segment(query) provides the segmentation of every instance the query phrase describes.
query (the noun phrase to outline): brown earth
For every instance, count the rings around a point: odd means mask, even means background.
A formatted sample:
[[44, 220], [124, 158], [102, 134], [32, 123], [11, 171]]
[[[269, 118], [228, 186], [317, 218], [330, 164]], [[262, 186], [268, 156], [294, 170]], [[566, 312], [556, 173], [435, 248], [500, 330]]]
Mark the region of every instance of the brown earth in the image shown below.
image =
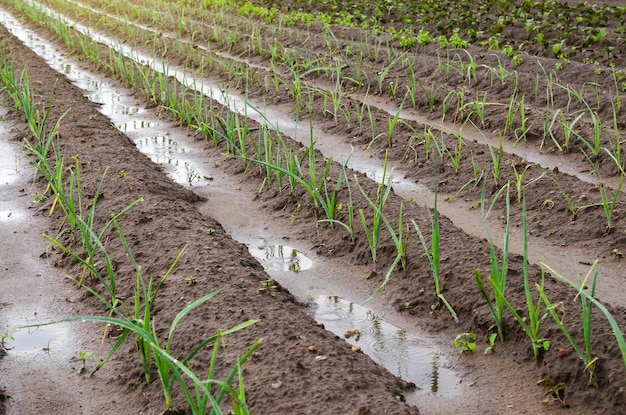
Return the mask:
[[[80, 160], [84, 189], [95, 189], [106, 167], [108, 171], [98, 209], [101, 214], [96, 227], [141, 195], [146, 200], [124, 216], [120, 223], [146, 275], [162, 275], [185, 245], [185, 255], [162, 292], [155, 311], [160, 330], [164, 330], [175, 314], [188, 302], [215, 288], [225, 287], [222, 293], [185, 319], [178, 332], [176, 346], [181, 354], [198, 342], [198, 330], [209, 333], [251, 319], [260, 320], [254, 325], [227, 338], [228, 356], [238, 355], [260, 338], [264, 344], [243, 369], [247, 396], [253, 413], [418, 413], [394, 398], [409, 387], [317, 325], [302, 312], [305, 307], [282, 289], [259, 291], [260, 282], [268, 278], [245, 248], [233, 242], [217, 222], [197, 212], [198, 195], [167, 180], [160, 169], [139, 153], [129, 140], [113, 128], [76, 89], [3, 31], [3, 54], [10, 52], [17, 69], [27, 63], [36, 88], [43, 98], [54, 92], [53, 119], [71, 107], [61, 126], [62, 145]], [[599, 359], [597, 369], [599, 389], [588, 386], [582, 364], [551, 319], [545, 322], [544, 334], [554, 346], [535, 363], [526, 336], [511, 318], [506, 323], [506, 342], [491, 356], [474, 355], [463, 359], [467, 371], [486, 377], [485, 397], [505, 396], [514, 408], [508, 413], [622, 413], [624, 406], [624, 367], [611, 330], [599, 313], [594, 314], [594, 350]], [[415, 319], [416, 324], [448, 338], [465, 331], [477, 332], [481, 347], [493, 329], [491, 316], [478, 291], [474, 289], [473, 270], [490, 270], [488, 243], [465, 235], [443, 217], [442, 230], [444, 295], [459, 315], [460, 325], [456, 326], [442, 305], [431, 312], [435, 297], [430, 271], [416, 237], [410, 247], [406, 272], [396, 271], [381, 296], [392, 305]], [[614, 262], [616, 269], [624, 268], [612, 251], [624, 249], [622, 201], [616, 209], [615, 230], [607, 233], [601, 209], [584, 209], [575, 219], [560, 196], [561, 192], [597, 199], [598, 188], [556, 171], [550, 173], [556, 182], [544, 178], [524, 190], [530, 214], [530, 234], [558, 244], [573, 245], [588, 251], [588, 255]], [[297, 204], [289, 195], [270, 189], [258, 197], [259, 207], [271, 211], [277, 220], [289, 221], [295, 214], [300, 220], [291, 223], [290, 234], [320, 246], [319, 251], [334, 260], [371, 266], [375, 278], [362, 282], [376, 289], [396, 252], [388, 236], [380, 242], [381, 261], [373, 265], [364, 233], [358, 230], [354, 246], [342, 233], [315, 224], [315, 212], [302, 191], [296, 196]], [[101, 409], [118, 413], [162, 410], [159, 387], [144, 385], [139, 360], [128, 347], [111, 362], [115, 371], [126, 374], [110, 384], [110, 393], [133, 407], [102, 404]], [[414, 162], [405, 159], [412, 132], [403, 127], [395, 132], [391, 149], [383, 139], [376, 142], [372, 151], [379, 155], [388, 150], [391, 160], [405, 160], [409, 178], [431, 187], [434, 181], [432, 159], [421, 154]], [[575, 292], [548, 278], [545, 291], [551, 299], [564, 301], [570, 330], [579, 339], [581, 331]], [[445, 163], [439, 164], [437, 178], [443, 193], [453, 194], [474, 175], [468, 156], [458, 172]], [[107, 246], [112, 256], [118, 259], [119, 296], [131, 299], [134, 280], [133, 268], [126, 262], [120, 240], [112, 234]], [[567, 410], [554, 403], [545, 409], [539, 404], [545, 389], [536, 387], [529, 398], [526, 386], [542, 378], [565, 383]], [[364, 147], [372, 140], [358, 129], [316, 113], [313, 118], [326, 129]], [[509, 265], [509, 293], [512, 304], [520, 311], [525, 308], [522, 285], [522, 259], [513, 256]], [[608, 91], [612, 82], [594, 74], [587, 66], [575, 62], [559, 74], [562, 84], [581, 85], [581, 70]], [[487, 88], [490, 101], [506, 102], [511, 94], [510, 83], [499, 89], [488, 85], [485, 73], [469, 86], [468, 95]], [[473, 154], [476, 164], [487, 166], [492, 162], [482, 143], [465, 143], [464, 152]], [[420, 203], [406, 204], [404, 216], [428, 227], [429, 216]], [[259, 85], [249, 91], [253, 96], [265, 95], [268, 101], [290, 101], [289, 91], [283, 88], [274, 95]], [[525, 168], [525, 161], [509, 155], [502, 183], [513, 178], [513, 167]], [[84, 294], [81, 304], [82, 313], [105, 312], [94, 298]], [[252, 170], [242, 176], [252, 197], [263, 180]], [[484, 127], [492, 131], [502, 124], [503, 113], [495, 109], [485, 118]], [[71, 275], [79, 274], [74, 263], [55, 251], [50, 256]], [[499, 385], [487, 373], [515, 373], [517, 379], [505, 378], [512, 386]], [[241, 161], [224, 160], [225, 168], [233, 174], [242, 174]], [[385, 208], [397, 213], [401, 199], [392, 194]], [[486, 404], [477, 413], [506, 413], [503, 408]], [[620, 326], [625, 328], [623, 308], [610, 307]], [[519, 71], [528, 79], [536, 64], [525, 62]], [[376, 193], [376, 185], [362, 177], [359, 181], [371, 195]], [[602, 173], [615, 174], [605, 159], [599, 159]], [[452, 88], [464, 81], [452, 76], [444, 82]], [[530, 279], [538, 282], [541, 270], [533, 265]], [[463, 198], [477, 201], [481, 189], [476, 189]], [[47, 233], [54, 233], [61, 218], [53, 218]], [[528, 178], [538, 177], [542, 170], [532, 166]], [[8, 118], [20, 126], [20, 115], [14, 111]], [[367, 203], [355, 194], [355, 206], [365, 208]], [[194, 364], [201, 368], [209, 357], [201, 355]], [[385, 125], [389, 116], [380, 112], [378, 125]], [[519, 228], [519, 210], [513, 210], [513, 223]], [[424, 54], [434, 61], [437, 53], [433, 47]], [[554, 59], [541, 58], [546, 68], [555, 65]], [[404, 83], [406, 74], [392, 73], [392, 77]], [[218, 156], [225, 148], [210, 148], [206, 151]], [[542, 107], [539, 98], [528, 104], [534, 109]], [[532, 97], [530, 81], [520, 83]], [[330, 177], [337, 177], [339, 166], [334, 166]], [[555, 204], [546, 209], [547, 194]], [[563, 155], [583, 163], [584, 157]], [[3, 381], [6, 392], [10, 396], [10, 383]], [[456, 139], [445, 137], [451, 149]], [[416, 109], [424, 109], [426, 102], [417, 102]], [[310, 50], [324, 46], [309, 42]], [[374, 62], [371, 71], [386, 63]], [[318, 355], [325, 355], [327, 360], [315, 360]], [[382, 95], [389, 96], [388, 84]], [[70, 244], [67, 234], [61, 241]], [[436, 100], [441, 107], [443, 95]], [[187, 284], [191, 276], [196, 284]], [[315, 354], [307, 348], [315, 345]]]

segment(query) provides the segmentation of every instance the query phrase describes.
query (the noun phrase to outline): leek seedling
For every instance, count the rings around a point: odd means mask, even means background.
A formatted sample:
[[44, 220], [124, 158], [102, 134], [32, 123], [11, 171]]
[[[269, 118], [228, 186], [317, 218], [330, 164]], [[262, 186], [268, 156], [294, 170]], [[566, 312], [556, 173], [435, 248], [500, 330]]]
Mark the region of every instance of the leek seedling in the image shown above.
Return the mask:
[[518, 172], [516, 163], [511, 163], [515, 178], [513, 182], [515, 186], [517, 193], [517, 200], [518, 204], [521, 203], [523, 197], [524, 189], [528, 186], [541, 179], [546, 175], [546, 171], [544, 170], [541, 175], [531, 180], [525, 184], [523, 182], [526, 173], [530, 167], [535, 165], [530, 164], [526, 164], [524, 168], [521, 172]]
[[489, 150], [492, 162], [492, 176], [494, 180], [495, 188], [499, 187], [501, 176], [501, 172], [502, 158], [504, 153], [503, 148], [502, 142], [503, 138], [501, 134], [499, 137], [499, 148], [496, 150], [494, 150], [494, 147], [487, 143]]
[[[388, 128], [386, 134], [388, 142], [387, 144], [389, 148], [393, 147], [393, 136], [395, 129], [400, 117], [404, 104], [406, 100], [406, 95], [405, 97], [395, 113], [394, 117], [390, 118], [388, 124]], [[368, 146], [366, 151], [368, 151], [372, 144], [373, 144], [374, 140], [372, 140]]]
[[617, 72], [613, 66], [611, 70], [616, 93], [614, 108], [617, 110], [613, 112], [618, 114], [621, 110], [621, 87], [618, 85]]
[[[342, 168], [338, 179], [336, 184], [333, 188], [329, 195], [327, 184], [327, 180], [324, 180], [324, 197], [326, 204], [327, 208], [325, 212], [327, 216], [327, 218], [331, 225], [331, 228], [334, 228], [334, 224], [336, 221], [336, 215], [339, 208], [339, 202], [338, 197], [345, 175], [347, 164], [350, 158], [349, 156], [343, 164], [342, 163]], [[329, 168], [330, 164], [326, 166]]]
[[[499, 311], [497, 300], [502, 305], [508, 309], [530, 339], [532, 344], [534, 357], [537, 358], [541, 349], [548, 351], [551, 346], [548, 339], [539, 337], [540, 330], [543, 323], [549, 314], [546, 312], [542, 313], [541, 301], [534, 302], [530, 288], [529, 277], [528, 246], [528, 233], [526, 206], [525, 199], [522, 208], [523, 256], [523, 267], [524, 287], [528, 314], [528, 318], [521, 316], [518, 312], [505, 297], [505, 280], [499, 281], [494, 280], [491, 276], [488, 279], [492, 286], [496, 303], [495, 307], [486, 292], [479, 269], [475, 271], [475, 278], [480, 291], [483, 296], [486, 300], [494, 318], [504, 310]], [[508, 209], [507, 211], [507, 230], [505, 234], [505, 255], [508, 254]], [[498, 335], [501, 336], [503, 333], [499, 325], [498, 328]], [[543, 288], [543, 274], [540, 286], [538, 283], [537, 287]], [[504, 279], [506, 276], [506, 270], [504, 267], [500, 273], [504, 272]], [[494, 257], [492, 244], [492, 268]], [[507, 210], [508, 208], [508, 193], [507, 195]], [[500, 314], [500, 324], [502, 323]], [[499, 337], [502, 342], [503, 337]], [[503, 258], [503, 267], [505, 262]], [[498, 278], [502, 278], [501, 274]]]
[[[492, 271], [490, 276], [487, 279], [491, 285], [494, 293], [494, 301], [492, 301], [486, 290], [480, 269], [475, 270], [475, 280], [479, 290], [485, 299], [496, 323], [499, 338], [501, 342], [504, 341], [504, 324], [503, 320], [506, 301], [505, 293], [508, 268], [510, 221], [510, 199], [507, 185], [506, 204], [506, 227], [504, 237], [504, 242], [501, 269], [499, 266], [495, 247], [489, 232], [487, 232], [490, 245], [490, 254]], [[484, 222], [487, 216], [485, 212], [485, 188], [483, 185], [483, 196], [481, 200], [481, 212]]]
[[437, 101], [438, 92], [442, 87], [431, 84], [430, 90], [428, 90], [421, 84], [423, 83], [418, 82], [418, 85], [424, 94], [427, 102], [428, 107], [432, 113], [435, 109]]
[[585, 156], [592, 167], [599, 181], [599, 191], [601, 199], [601, 203], [607, 220], [607, 224], [605, 234], [611, 233], [614, 227], [613, 220], [613, 216], [617, 201], [620, 194], [626, 172], [622, 166], [618, 164], [616, 157], [609, 151], [605, 149], [607, 153], [616, 164], [619, 170], [619, 180], [617, 188], [613, 190], [612, 196], [607, 187], [601, 180], [600, 174], [597, 165], [593, 163], [585, 152]]
[[469, 62], [466, 66], [461, 57], [460, 54], [456, 54], [459, 61], [461, 72], [464, 76], [470, 86], [471, 86], [471, 82], [472, 78], [476, 81], [476, 74], [477, 66], [476, 62], [474, 58], [468, 50], [461, 48], [462, 51], [465, 52], [468, 58]]
[[579, 93], [569, 86], [558, 85], [563, 89], [577, 98], [586, 108], [591, 118], [593, 125], [593, 141], [587, 140], [579, 134], [575, 134], [596, 158], [601, 151], [601, 140], [602, 136], [601, 132], [602, 128], [602, 122], [597, 112], [591, 108], [589, 104], [584, 97], [584, 91]]
[[358, 182], [356, 175], [354, 177], [356, 183], [364, 197], [375, 207], [372, 220], [371, 227], [368, 223], [363, 210], [359, 208], [359, 214], [369, 245], [373, 261], [376, 262], [378, 258], [377, 251], [381, 228], [384, 222], [383, 218], [383, 209], [387, 199], [392, 189], [391, 185], [392, 181], [391, 174], [387, 178], [388, 156], [386, 153], [382, 175], [382, 179], [377, 192], [377, 198], [375, 203], [373, 203], [367, 194], [362, 188]]
[[439, 215], [437, 206], [438, 192], [438, 183], [435, 173], [435, 194], [433, 211], [431, 217], [431, 242], [429, 247], [422, 232], [418, 224], [413, 219], [412, 222], [417, 233], [432, 270], [435, 286], [437, 301], [441, 301], [448, 310], [457, 324], [459, 322], [458, 317], [453, 308], [445, 298], [442, 292], [441, 287], [440, 258], [440, 228]]
[[403, 58], [406, 53], [406, 52], [400, 55], [399, 55], [394, 59], [385, 67], [381, 70], [382, 71], [377, 72], [378, 76], [379, 95], [383, 95], [383, 87], [384, 81], [386, 77], [391, 69], [399, 60]]
[[477, 164], [475, 160], [473, 152], [471, 154], [471, 158], [473, 169], [474, 177], [468, 180], [454, 195], [448, 196], [445, 198], [446, 202], [451, 202], [469, 186], [473, 184], [473, 185], [470, 191], [474, 189], [480, 182], [484, 176], [484, 169]]
[[582, 137], [575, 130], [575, 126], [578, 121], [583, 117], [584, 113], [580, 113], [571, 123], [568, 123], [565, 116], [561, 110], [557, 110], [560, 114], [560, 119], [559, 124], [563, 127], [564, 133], [564, 143], [563, 148], [565, 152], [568, 152], [572, 136], [572, 134], [580, 139]]
[[416, 105], [417, 95], [417, 82], [415, 73], [412, 61], [410, 61], [409, 64], [409, 71], [410, 81], [409, 85], [405, 86], [407, 87], [407, 92], [411, 98], [412, 108], [416, 108], [417, 104]]
[[[540, 328], [548, 315], [547, 312], [541, 314], [542, 302], [538, 300], [536, 304], [533, 299], [529, 279], [528, 241], [528, 231], [526, 203], [525, 198], [522, 205], [522, 222], [523, 244], [523, 270], [524, 288], [526, 299], [528, 315], [528, 325], [523, 318], [515, 317], [518, 322], [522, 327], [530, 338], [532, 343], [535, 358], [537, 358], [540, 349], [549, 350], [550, 344], [547, 339], [539, 337]], [[542, 272], [541, 284], [537, 286], [543, 290], [544, 281], [544, 277]], [[509, 310], [512, 309], [507, 300]]]
[[[541, 298], [546, 305], [550, 314], [577, 353], [584, 364], [584, 370], [589, 372], [589, 383], [597, 388], [598, 384], [595, 374], [595, 370], [598, 358], [593, 356], [592, 347], [592, 313], [595, 297], [595, 292], [599, 261], [597, 259], [592, 265], [586, 276], [576, 284], [568, 280], [548, 266], [542, 263], [542, 275], [546, 269], [553, 274], [573, 287], [578, 291], [576, 298], [580, 296], [582, 309], [583, 333], [584, 351], [576, 342], [563, 323], [563, 318], [558, 316], [555, 309], [562, 305], [562, 302], [552, 304], [546, 295], [542, 287], [537, 287], [539, 291]], [[586, 283], [592, 275], [592, 280], [590, 292], [587, 292]], [[618, 336], [617, 331], [614, 335]]]
[[[348, 201], [347, 212], [348, 216], [347, 223], [340, 221], [335, 218], [336, 214], [331, 218], [318, 220], [320, 222], [327, 222], [331, 223], [331, 227], [334, 227], [334, 224], [338, 224], [344, 227], [350, 235], [353, 246], [356, 243], [354, 231], [354, 206], [352, 200], [352, 195], [349, 181], [346, 175], [347, 164], [350, 157], [342, 164], [342, 172], [335, 188], [337, 193], [341, 185], [342, 177], [345, 177], [348, 194]], [[337, 198], [335, 192], [330, 199], [334, 198], [335, 210], [341, 210], [341, 204], [337, 204]], [[326, 199], [329, 200], [328, 194], [326, 191]]]
[[[595, 280], [597, 276], [597, 267], [599, 263], [599, 260], [595, 260], [586, 276], [581, 283], [577, 284], [569, 280], [545, 264], [542, 264], [547, 270], [572, 287], [577, 291], [579, 296], [584, 297], [585, 301], [589, 301], [587, 308], [583, 310], [583, 319], [589, 319], [588, 343], [591, 344], [591, 322], [591, 305], [596, 306], [605, 316], [616, 338], [622, 357], [625, 366], [626, 368], [626, 342], [619, 326], [609, 310], [598, 300], [596, 299], [594, 294]], [[591, 293], [587, 291], [585, 284], [589, 277], [593, 273], [592, 289]]]

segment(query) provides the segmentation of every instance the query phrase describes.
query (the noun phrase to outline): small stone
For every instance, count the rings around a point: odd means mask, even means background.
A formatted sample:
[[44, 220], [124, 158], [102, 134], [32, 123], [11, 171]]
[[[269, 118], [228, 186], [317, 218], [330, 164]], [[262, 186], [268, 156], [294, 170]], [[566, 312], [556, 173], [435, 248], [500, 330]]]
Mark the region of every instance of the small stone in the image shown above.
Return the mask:
[[309, 352], [315, 353], [316, 351], [317, 353], [317, 349], [316, 346], [312, 345], [307, 348]]
[[321, 355], [319, 355], [315, 357], [316, 362], [317, 361], [320, 361], [327, 360], [327, 356]]
[[279, 381], [272, 383], [271, 386], [272, 388], [277, 389], [281, 387], [282, 385], [282, 383], [279, 379]]
[[357, 352], [362, 352], [362, 350], [360, 346], [358, 345], [353, 345], [352, 347], [352, 351]]

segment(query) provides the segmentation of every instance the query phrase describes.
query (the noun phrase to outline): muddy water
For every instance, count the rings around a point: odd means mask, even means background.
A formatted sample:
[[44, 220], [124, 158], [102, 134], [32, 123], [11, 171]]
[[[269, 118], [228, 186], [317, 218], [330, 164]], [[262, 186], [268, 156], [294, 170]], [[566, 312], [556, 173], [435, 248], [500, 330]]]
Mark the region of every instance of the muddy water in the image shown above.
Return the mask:
[[[340, 272], [345, 275], [350, 273], [355, 281], [363, 278], [366, 270], [356, 267], [347, 270], [343, 264], [340, 269], [308, 252], [307, 242], [290, 240], [288, 246], [282, 241], [288, 239], [283, 228], [268, 226], [272, 221], [256, 216], [232, 214], [257, 210], [247, 196], [237, 190], [237, 184], [201, 154], [198, 143], [188, 138], [188, 132], [162, 121], [149, 111], [134, 104], [130, 93], [125, 94], [115, 89], [104, 80], [79, 68], [76, 63], [63, 57], [48, 43], [22, 28], [8, 17], [0, 14], [0, 20], [15, 33], [24, 32], [22, 39], [56, 70], [63, 73], [76, 84], [87, 91], [89, 98], [101, 104], [101, 111], [113, 121], [118, 128], [134, 140], [138, 148], [155, 162], [164, 166], [172, 178], [181, 184], [194, 186], [194, 191], [209, 198], [210, 213], [237, 240], [248, 245], [251, 253], [257, 257], [269, 274], [294, 294], [315, 304], [313, 317], [339, 336], [345, 336], [347, 332], [360, 334], [348, 336], [347, 341], [359, 346], [361, 350], [393, 373], [418, 385], [417, 391], [406, 398], [410, 401], [435, 408], [445, 406], [445, 402], [461, 395], [460, 380], [448, 366], [448, 360], [427, 335], [416, 331], [405, 322], [400, 320], [393, 323], [387, 318], [385, 306], [372, 300], [368, 308], [359, 305], [370, 293], [354, 288], [353, 284], [339, 285], [333, 276]], [[33, 348], [40, 350], [48, 348], [37, 343], [38, 339], [52, 339], [64, 335], [49, 331], [62, 326], [48, 326], [34, 331], [30, 341], [16, 340], [16, 345], [26, 350]], [[44, 320], [47, 313], [41, 313]]]

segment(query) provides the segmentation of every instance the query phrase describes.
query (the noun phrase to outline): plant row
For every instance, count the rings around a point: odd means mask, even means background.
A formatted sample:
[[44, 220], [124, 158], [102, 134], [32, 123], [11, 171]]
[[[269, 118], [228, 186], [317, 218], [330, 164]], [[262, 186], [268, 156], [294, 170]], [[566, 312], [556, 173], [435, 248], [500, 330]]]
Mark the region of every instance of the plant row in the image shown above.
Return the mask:
[[[81, 165], [77, 156], [68, 161], [59, 134], [59, 126], [68, 110], [50, 127], [49, 115], [54, 101], [54, 90], [43, 110], [37, 107], [35, 94], [26, 68], [20, 72], [15, 70], [10, 56], [4, 56], [0, 65], [1, 88], [11, 99], [15, 108], [25, 117], [29, 130], [23, 132], [23, 143], [38, 173], [47, 183], [54, 201], [51, 206], [50, 215], [58, 208], [62, 211], [58, 234], [52, 236], [44, 235], [50, 244], [75, 260], [83, 268], [81, 276], [72, 280], [96, 297], [107, 309], [107, 316], [87, 316], [71, 317], [35, 326], [74, 321], [92, 321], [106, 324], [105, 334], [117, 328], [122, 331], [106, 357], [99, 362], [90, 374], [98, 371], [131, 338], [140, 357], [146, 383], [152, 382], [152, 372], [156, 369], [163, 392], [167, 411], [173, 408], [172, 392], [176, 387], [181, 390], [193, 414], [222, 414], [222, 402], [227, 395], [232, 398], [232, 414], [248, 414], [242, 375], [242, 365], [262, 343], [257, 342], [238, 358], [225, 380], [215, 378], [215, 370], [222, 339], [229, 334], [243, 329], [256, 322], [251, 320], [217, 333], [201, 340], [190, 353], [181, 359], [175, 357], [174, 332], [179, 322], [188, 314], [218, 294], [222, 290], [216, 290], [196, 300], [181, 310], [172, 321], [165, 339], [157, 336], [153, 309], [161, 288], [183, 256], [184, 247], [161, 279], [154, 280], [143, 275], [141, 266], [134, 258], [118, 220], [143, 199], [139, 198], [111, 217], [101, 229], [96, 229], [97, 205], [106, 171], [90, 202], [84, 197], [85, 188], [81, 180]], [[130, 301], [123, 301], [117, 293], [116, 259], [111, 257], [105, 245], [105, 240], [109, 239], [114, 228], [136, 273], [134, 295]], [[191, 361], [200, 351], [212, 347], [210, 365], [205, 378], [191, 368]], [[94, 289], [85, 283], [93, 279], [99, 284]], [[60, 241], [64, 235], [72, 242], [67, 245]], [[88, 355], [81, 353], [83, 367]]]
[[[611, 77], [601, 76], [602, 82], [589, 81], [575, 85], [559, 81], [558, 68], [548, 68], [537, 60], [533, 77], [507, 66], [499, 55], [490, 55], [486, 61], [465, 50], [450, 48], [436, 49], [436, 66], [425, 55], [422, 63], [419, 57], [399, 52], [387, 44], [374, 45], [366, 38], [358, 47], [337, 37], [330, 27], [324, 27], [322, 32], [329, 50], [317, 52], [292, 46], [284, 47], [273, 37], [258, 32], [241, 42], [241, 32], [234, 31], [224, 22], [208, 37], [209, 27], [185, 17], [175, 25], [175, 16], [161, 16], [152, 10], [137, 8], [129, 9], [127, 3], [120, 12], [140, 14], [140, 21], [150, 21], [156, 27], [169, 27], [171, 34], [110, 20], [98, 20], [98, 13], [89, 11], [82, 17], [88, 21], [97, 20], [106, 30], [135, 40], [137, 45], [150, 44], [154, 55], [172, 54], [185, 62], [190, 71], [221, 73], [236, 87], [244, 88], [252, 94], [273, 95], [281, 100], [285, 93], [293, 100], [297, 112], [314, 110], [308, 103], [315, 102], [314, 114], [359, 126], [352, 131], [361, 136], [369, 136], [372, 141], [381, 136], [381, 129], [387, 123], [386, 135], [392, 134], [395, 127], [403, 124], [408, 109], [427, 109], [431, 114], [438, 112], [442, 121], [451, 121], [461, 124], [470, 121], [482, 128], [493, 128], [493, 119], [504, 118], [507, 122], [495, 128], [503, 139], [536, 143], [539, 149], [564, 153], [586, 152], [594, 161], [605, 162], [614, 176], [621, 174], [622, 96], [626, 75], [614, 68], [610, 69]], [[378, 108], [368, 103], [368, 97], [376, 95], [391, 98], [397, 105], [388, 116], [395, 121], [376, 125]], [[238, 50], [248, 51], [246, 59], [214, 51], [213, 44], [229, 40], [237, 44]], [[506, 87], [508, 96], [507, 100], [492, 99], [489, 90], [497, 91]], [[380, 56], [387, 57], [373, 79], [375, 68], [370, 61], [376, 61], [382, 45]], [[252, 64], [248, 62], [254, 55], [271, 64]], [[247, 20], [247, 25], [254, 25], [253, 20]], [[618, 163], [612, 169], [614, 158]]]
[[[330, 88], [301, 81], [297, 75], [289, 89], [290, 96], [299, 103], [300, 113], [323, 118], [333, 117], [336, 123], [340, 121], [354, 126], [352, 134], [359, 136], [367, 148], [384, 143], [389, 151], [394, 152], [401, 148], [405, 159], [418, 161], [418, 149], [423, 147], [426, 160], [435, 160], [440, 165], [450, 165], [456, 173], [469, 163], [474, 173], [472, 177], [460, 183], [455, 195], [464, 190], [476, 188], [481, 180], [492, 179], [493, 192], [509, 181], [514, 181], [519, 201], [524, 188], [532, 184], [540, 177], [553, 180], [573, 218], [589, 207], [601, 207], [606, 217], [606, 233], [614, 229], [613, 218], [624, 177], [618, 110], [613, 105], [612, 128], [606, 126], [596, 112], [597, 107], [587, 101], [585, 95], [557, 82], [547, 84], [546, 91], [567, 90], [573, 106], [577, 102], [584, 108], [572, 121], [564, 115], [571, 111], [558, 109], [543, 121], [544, 129], [540, 148], [550, 143], [565, 152], [575, 148], [585, 151], [584, 159], [595, 173], [599, 184], [599, 200], [587, 204], [575, 196], [575, 190], [562, 188], [554, 178], [544, 173], [533, 177], [529, 170], [530, 165], [519, 167], [513, 162], [509, 171], [501, 145], [487, 145], [486, 158], [480, 159], [481, 150], [473, 149], [464, 137], [462, 131], [465, 124], [483, 126], [485, 122], [485, 111], [495, 104], [488, 101], [486, 93], [480, 100], [465, 102], [463, 89], [455, 90], [459, 95], [452, 99], [444, 98], [444, 108], [453, 108], [445, 111], [443, 117], [449, 112], [452, 118], [462, 123], [459, 131], [451, 135], [445, 134], [436, 126], [413, 122], [405, 118], [404, 107], [411, 108], [411, 102], [416, 99], [412, 91], [419, 89], [416, 82], [409, 90], [395, 113], [388, 114], [369, 104], [366, 96], [362, 101], [345, 91], [339, 73], [336, 81]], [[277, 91], [289, 82], [278, 69], [264, 77], [255, 68], [236, 66], [232, 60], [203, 52], [191, 43], [178, 40], [171, 44], [156, 39], [154, 43], [164, 42], [162, 47], [154, 50], [157, 55], [173, 48], [180, 49], [180, 54], [189, 53], [187, 61], [203, 62], [208, 68], [228, 70], [227, 76], [244, 86], [247, 96], [250, 87], [265, 80], [264, 92]], [[518, 141], [530, 133], [531, 122], [527, 120], [524, 95], [513, 94], [508, 106], [503, 132], [517, 136]], [[98, 66], [102, 64], [97, 47], [86, 48], [84, 39], [77, 36], [77, 40], [67, 39], [70, 49], [86, 52]], [[213, 131], [215, 126], [198, 121], [203, 111], [203, 104], [195, 104], [196, 110], [195, 119], [188, 119], [188, 124], [198, 130]], [[591, 119], [594, 136], [588, 139], [577, 131], [577, 124], [582, 124], [583, 117]], [[136, 75], [121, 59], [119, 69], [113, 69], [115, 73], [130, 72], [132, 86], [136, 88], [141, 75]], [[55, 29], [63, 39], [69, 36], [64, 23], [57, 21]], [[604, 181], [605, 171], [617, 176], [616, 180]], [[150, 31], [138, 31], [137, 35], [155, 36]], [[552, 72], [545, 79], [557, 79]], [[179, 103], [172, 103], [174, 110], [178, 111]], [[154, 91], [154, 85], [145, 87]], [[153, 101], [155, 92], [149, 92]]]
[[[441, 275], [439, 235], [439, 215], [436, 206], [433, 213], [429, 240], [416, 221], [407, 221], [402, 209], [396, 213], [385, 212], [385, 204], [391, 193], [391, 179], [385, 171], [382, 182], [374, 193], [367, 193], [356, 175], [350, 179], [345, 163], [338, 168], [331, 159], [322, 159], [315, 150], [315, 141], [312, 135], [309, 146], [299, 147], [281, 135], [280, 131], [266, 126], [250, 125], [245, 117], [227, 110], [197, 91], [173, 82], [167, 71], [153, 71], [136, 62], [129, 61], [119, 50], [112, 49], [105, 61], [96, 56], [102, 66], [146, 94], [147, 98], [170, 110], [177, 119], [202, 133], [217, 146], [224, 146], [227, 155], [240, 161], [245, 171], [255, 171], [263, 178], [259, 193], [274, 185], [280, 192], [288, 192], [295, 203], [300, 204], [303, 197], [309, 199], [314, 206], [316, 221], [347, 230], [352, 244], [356, 243], [356, 228], [359, 224], [370, 248], [372, 262], [385, 261], [379, 257], [379, 243], [382, 233], [387, 232], [395, 246], [396, 252], [385, 275], [381, 288], [388, 282], [397, 267], [406, 267], [407, 260], [406, 249], [410, 224], [418, 235], [431, 267], [437, 299], [456, 319], [454, 304], [447, 301], [441, 289]], [[563, 321], [555, 311], [558, 305], [549, 300], [543, 288], [543, 277], [546, 271], [560, 276], [547, 265], [543, 267], [542, 282], [534, 286], [528, 281], [528, 259], [524, 259], [524, 279], [528, 318], [520, 313], [510, 303], [506, 293], [508, 250], [508, 210], [510, 198], [509, 192], [516, 185], [513, 181], [498, 185], [497, 198], [507, 203], [507, 229], [501, 263], [496, 249], [491, 243], [491, 275], [485, 280], [479, 271], [475, 276], [477, 289], [481, 292], [496, 322], [500, 339], [504, 340], [504, 319], [505, 311], [510, 313], [530, 339], [536, 356], [550, 347], [550, 340], [541, 336], [541, 325], [550, 315], [579, 353], [591, 378], [595, 380], [594, 371], [596, 362], [591, 347], [591, 329], [585, 333], [584, 344], [579, 345], [569, 333]], [[610, 312], [595, 297], [594, 282], [591, 289], [585, 288], [588, 280], [595, 281], [596, 263], [585, 278], [577, 283], [571, 283], [577, 290], [582, 306], [584, 321], [590, 320], [591, 310], [595, 307], [601, 310], [614, 330], [620, 349], [624, 352], [625, 346], [621, 332]], [[482, 185], [481, 213], [485, 220], [495, 202], [488, 202], [486, 195], [486, 185]], [[355, 208], [353, 195], [362, 195], [367, 207]], [[518, 190], [518, 201], [525, 207], [523, 194]], [[607, 207], [615, 207], [615, 200], [608, 200]], [[523, 218], [526, 229], [525, 208]]]

